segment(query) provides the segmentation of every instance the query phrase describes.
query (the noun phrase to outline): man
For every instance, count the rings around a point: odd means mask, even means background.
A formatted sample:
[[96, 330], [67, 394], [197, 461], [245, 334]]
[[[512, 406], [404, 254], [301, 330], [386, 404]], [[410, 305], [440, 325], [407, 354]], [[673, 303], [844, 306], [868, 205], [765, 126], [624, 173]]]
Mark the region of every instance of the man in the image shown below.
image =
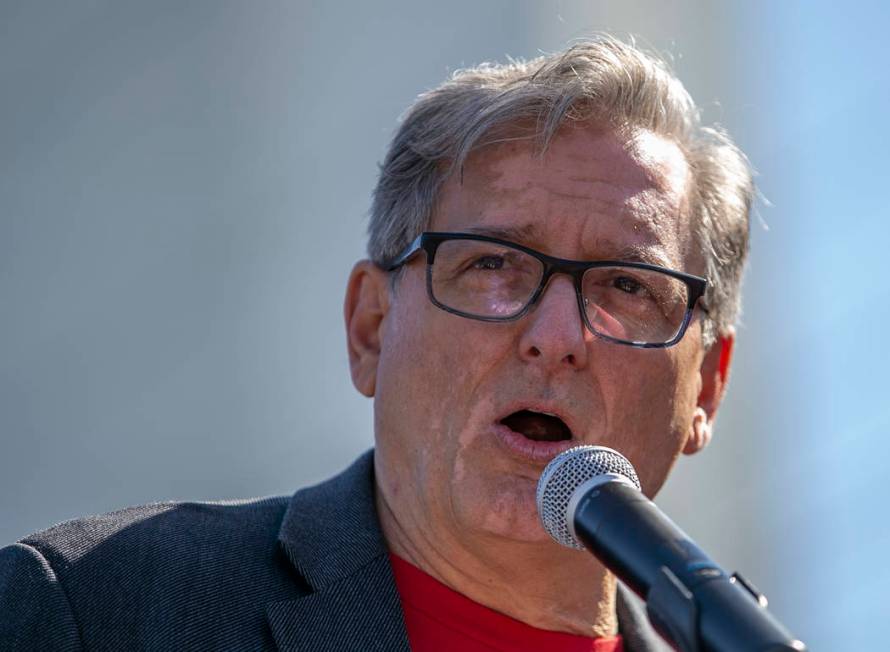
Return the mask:
[[658, 62], [629, 45], [602, 38], [535, 61], [467, 70], [418, 99], [403, 121], [382, 167], [370, 223], [369, 259], [356, 264], [349, 281], [344, 309], [352, 378], [357, 389], [374, 400], [375, 449], [335, 479], [287, 498], [220, 504], [153, 505], [64, 524], [4, 549], [0, 555], [0, 646], [4, 649], [445, 649], [663, 649], [639, 610], [592, 555], [559, 547], [541, 529], [534, 504], [535, 483], [547, 461], [573, 445], [596, 444], [618, 449], [635, 465], [645, 494], [655, 495], [680, 453], [694, 454], [706, 445], [728, 379], [753, 183], [744, 157], [723, 133], [700, 126], [695, 106], [680, 83]]

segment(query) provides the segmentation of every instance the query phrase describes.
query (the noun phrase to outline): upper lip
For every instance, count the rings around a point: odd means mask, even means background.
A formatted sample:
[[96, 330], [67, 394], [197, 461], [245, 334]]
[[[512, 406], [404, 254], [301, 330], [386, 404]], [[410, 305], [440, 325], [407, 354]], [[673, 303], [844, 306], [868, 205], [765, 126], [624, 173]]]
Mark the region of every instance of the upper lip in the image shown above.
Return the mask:
[[514, 413], [525, 410], [544, 414], [558, 418], [564, 422], [571, 432], [573, 442], [574, 441], [580, 440], [583, 432], [582, 427], [578, 419], [567, 410], [564, 406], [552, 401], [518, 400], [509, 404], [503, 412], [496, 418], [496, 422], [501, 423], [505, 418]]

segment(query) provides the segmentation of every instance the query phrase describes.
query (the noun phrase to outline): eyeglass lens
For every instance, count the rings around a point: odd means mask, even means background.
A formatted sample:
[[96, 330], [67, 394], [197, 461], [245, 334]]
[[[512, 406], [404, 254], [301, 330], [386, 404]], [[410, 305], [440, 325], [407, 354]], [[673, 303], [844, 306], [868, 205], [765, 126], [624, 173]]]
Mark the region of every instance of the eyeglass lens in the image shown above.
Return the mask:
[[[443, 305], [466, 316], [490, 319], [508, 319], [521, 313], [533, 297], [540, 284], [545, 269], [543, 262], [523, 251], [495, 243], [474, 240], [456, 239], [443, 241], [438, 247], [430, 274], [431, 288], [434, 299]], [[674, 338], [682, 326], [685, 317], [689, 290], [684, 282], [660, 271], [616, 266], [589, 268], [583, 275], [582, 294], [588, 326], [595, 332], [628, 342], [664, 343]]]

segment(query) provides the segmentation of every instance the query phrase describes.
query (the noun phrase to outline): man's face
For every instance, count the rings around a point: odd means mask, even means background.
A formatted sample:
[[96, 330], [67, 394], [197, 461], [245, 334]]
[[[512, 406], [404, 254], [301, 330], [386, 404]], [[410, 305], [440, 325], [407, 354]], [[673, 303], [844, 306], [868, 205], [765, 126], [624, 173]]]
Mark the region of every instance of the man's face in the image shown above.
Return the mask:
[[[702, 385], [703, 352], [700, 324], [695, 320], [680, 343], [670, 349], [639, 349], [602, 341], [584, 328], [570, 277], [555, 275], [531, 312], [514, 322], [494, 323], [470, 320], [438, 309], [428, 299], [425, 284], [425, 255], [414, 257], [384, 304], [375, 337], [379, 337], [379, 354], [373, 361], [373, 385], [359, 388], [375, 395], [375, 415], [377, 484], [387, 505], [401, 519], [431, 536], [479, 534], [534, 541], [546, 539], [535, 512], [536, 479], [555, 451], [581, 444], [604, 445], [622, 452], [633, 463], [648, 496], [658, 491], [681, 450], [688, 450], [691, 425]], [[556, 257], [579, 260], [640, 260], [695, 274], [704, 272], [687, 220], [686, 200], [690, 179], [686, 161], [676, 144], [643, 130], [626, 137], [588, 127], [563, 128], [541, 158], [525, 140], [483, 147], [442, 188], [430, 230], [485, 233], [512, 240]], [[571, 441], [541, 444], [504, 424], [532, 432], [535, 423], [516, 419], [515, 413], [525, 411], [556, 415], [571, 429]]]

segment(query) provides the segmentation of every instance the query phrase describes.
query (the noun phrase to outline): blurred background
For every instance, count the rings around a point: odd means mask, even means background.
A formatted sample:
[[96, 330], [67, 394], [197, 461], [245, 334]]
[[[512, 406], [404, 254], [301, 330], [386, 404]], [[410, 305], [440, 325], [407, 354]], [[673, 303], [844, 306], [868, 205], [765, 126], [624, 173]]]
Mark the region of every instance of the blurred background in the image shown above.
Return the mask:
[[727, 126], [758, 169], [763, 200], [752, 223], [753, 247], [734, 375], [712, 446], [682, 463], [659, 498], [662, 507], [726, 567], [741, 570], [770, 597], [772, 610], [814, 650], [878, 649], [890, 575], [884, 554], [890, 544], [886, 505], [890, 420], [885, 381], [890, 294], [883, 261], [890, 232], [887, 203], [890, 96], [886, 5], [876, 2], [586, 2], [565, 0], [412, 2], [42, 1], [0, 1], [0, 545], [65, 519], [155, 500], [223, 498], [292, 493], [297, 487], [328, 477], [372, 444], [371, 405], [351, 388], [341, 323], [341, 296], [352, 262], [363, 255], [367, 211], [378, 165], [398, 118], [414, 97], [461, 66], [560, 49], [571, 39], [610, 29], [667, 56], [709, 119]]

